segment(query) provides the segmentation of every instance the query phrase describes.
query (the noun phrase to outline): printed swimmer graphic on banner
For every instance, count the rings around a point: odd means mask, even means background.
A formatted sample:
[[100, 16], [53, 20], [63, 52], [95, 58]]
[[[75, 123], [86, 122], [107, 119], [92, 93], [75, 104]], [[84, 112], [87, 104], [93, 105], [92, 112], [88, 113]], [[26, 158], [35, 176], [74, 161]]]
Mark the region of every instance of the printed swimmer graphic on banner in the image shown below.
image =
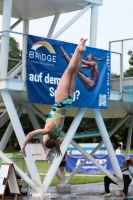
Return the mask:
[[[66, 42], [44, 38], [30, 35], [28, 35], [27, 42], [27, 60], [26, 64], [27, 76], [27, 89], [29, 102], [33, 103], [42, 104], [54, 104], [54, 98], [56, 94], [56, 89], [61, 77], [68, 65], [72, 57], [74, 52], [77, 45]], [[98, 49], [90, 47], [86, 47], [86, 50], [83, 55], [82, 66], [77, 78], [73, 102], [72, 106], [76, 107], [97, 108], [105, 109], [108, 107], [108, 103], [110, 95], [110, 52], [105, 50]]]

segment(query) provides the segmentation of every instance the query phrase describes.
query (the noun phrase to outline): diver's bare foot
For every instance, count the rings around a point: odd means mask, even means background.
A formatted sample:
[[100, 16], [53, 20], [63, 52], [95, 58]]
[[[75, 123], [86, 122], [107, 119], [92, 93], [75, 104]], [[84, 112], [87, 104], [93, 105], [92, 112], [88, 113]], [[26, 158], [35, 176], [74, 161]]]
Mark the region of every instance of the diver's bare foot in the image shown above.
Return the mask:
[[80, 52], [82, 52], [86, 50], [85, 44], [87, 40], [88, 39], [82, 38], [81, 38], [79, 43], [77, 47]]

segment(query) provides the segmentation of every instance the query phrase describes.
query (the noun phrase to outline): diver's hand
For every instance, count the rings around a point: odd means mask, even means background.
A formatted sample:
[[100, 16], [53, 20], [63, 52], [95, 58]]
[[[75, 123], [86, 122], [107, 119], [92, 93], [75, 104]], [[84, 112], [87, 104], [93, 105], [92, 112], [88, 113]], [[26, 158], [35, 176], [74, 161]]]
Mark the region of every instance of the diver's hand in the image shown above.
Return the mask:
[[27, 156], [25, 150], [25, 148], [21, 148], [20, 152], [21, 152], [26, 159]]
[[46, 156], [45, 154], [45, 159], [48, 159], [51, 153], [51, 149], [47, 149], [45, 152]]

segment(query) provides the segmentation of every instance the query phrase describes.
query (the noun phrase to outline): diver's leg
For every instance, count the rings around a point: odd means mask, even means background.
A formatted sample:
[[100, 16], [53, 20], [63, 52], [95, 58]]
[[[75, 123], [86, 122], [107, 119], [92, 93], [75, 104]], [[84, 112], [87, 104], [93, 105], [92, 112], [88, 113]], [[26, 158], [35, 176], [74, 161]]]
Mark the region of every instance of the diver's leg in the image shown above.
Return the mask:
[[[69, 90], [71, 82], [72, 76], [76, 69], [77, 69], [79, 54], [83, 53], [85, 50], [86, 49], [85, 46], [86, 39], [81, 38], [79, 43], [73, 55], [72, 59], [71, 59], [67, 68], [62, 76], [62, 77], [58, 85], [56, 93], [55, 102], [60, 102], [64, 100], [68, 97], [69, 93]], [[73, 97], [73, 94], [72, 95]]]
[[70, 86], [68, 94], [69, 96], [73, 97], [75, 87], [76, 81], [76, 79], [78, 75], [82, 65], [82, 56], [83, 52], [80, 52], [78, 58], [78, 62], [76, 70], [74, 72], [70, 81]]

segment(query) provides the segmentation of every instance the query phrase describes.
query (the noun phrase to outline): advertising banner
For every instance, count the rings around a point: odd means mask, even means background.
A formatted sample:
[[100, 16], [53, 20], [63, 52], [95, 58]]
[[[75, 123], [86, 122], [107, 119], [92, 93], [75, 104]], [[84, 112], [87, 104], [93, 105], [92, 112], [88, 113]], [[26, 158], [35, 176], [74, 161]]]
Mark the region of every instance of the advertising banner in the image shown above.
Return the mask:
[[[77, 44], [73, 44], [66, 42], [44, 38], [30, 35], [27, 35], [27, 56], [26, 60], [27, 82], [27, 86], [28, 98], [29, 102], [33, 103], [42, 104], [53, 104], [56, 92], [56, 89], [60, 80], [72, 57], [75, 50]], [[79, 73], [76, 81], [76, 85], [75, 89], [73, 102], [72, 106], [76, 107], [97, 108], [105, 109], [108, 107], [108, 103], [110, 94], [110, 52], [105, 50], [98, 49], [89, 47], [86, 47], [86, 50], [83, 55], [83, 59], [81, 69]], [[90, 80], [93, 84], [93, 86], [90, 85]]]
[[[85, 156], [81, 155], [68, 155], [66, 163], [66, 171], [71, 172], [73, 172], [85, 158]], [[112, 173], [114, 173], [114, 171], [111, 164], [110, 160], [107, 154], [96, 154], [92, 157], [98, 162], [105, 168], [111, 172]], [[89, 159], [84, 166], [78, 171], [78, 173], [85, 174], [104, 174], [101, 170], [96, 167], [98, 166], [95, 166]], [[116, 155], [118, 161], [120, 166], [122, 165], [125, 159], [125, 155]], [[132, 157], [133, 157], [133, 155], [129, 156]]]

